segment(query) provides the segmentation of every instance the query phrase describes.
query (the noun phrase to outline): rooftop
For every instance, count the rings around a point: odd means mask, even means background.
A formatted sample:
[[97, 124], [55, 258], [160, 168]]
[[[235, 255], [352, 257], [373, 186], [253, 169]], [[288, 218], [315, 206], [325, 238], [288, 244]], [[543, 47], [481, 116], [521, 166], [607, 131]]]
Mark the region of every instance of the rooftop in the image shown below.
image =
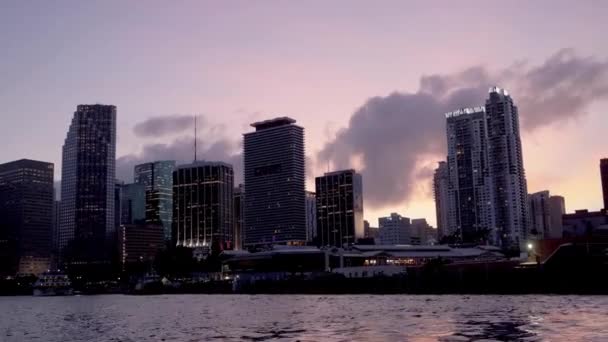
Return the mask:
[[478, 107], [473, 107], [463, 108], [453, 111], [446, 113], [444, 117], [448, 118], [456, 117], [467, 114], [472, 114], [476, 113], [485, 112], [485, 107], [481, 106], [476, 106]]
[[233, 166], [230, 164], [220, 161], [212, 161], [199, 160], [195, 161], [191, 162], [193, 163], [180, 165], [176, 168], [180, 169], [196, 167], [207, 166], [224, 166], [232, 168]]
[[288, 125], [296, 123], [296, 120], [285, 116], [286, 117], [279, 117], [267, 120], [261, 121], [256, 122], [251, 124], [252, 127], [256, 128], [256, 131], [281, 126]]
[[507, 90], [496, 86], [492, 87], [490, 87], [489, 92], [490, 93], [496, 93], [501, 94], [505, 96], [509, 96], [509, 94]]

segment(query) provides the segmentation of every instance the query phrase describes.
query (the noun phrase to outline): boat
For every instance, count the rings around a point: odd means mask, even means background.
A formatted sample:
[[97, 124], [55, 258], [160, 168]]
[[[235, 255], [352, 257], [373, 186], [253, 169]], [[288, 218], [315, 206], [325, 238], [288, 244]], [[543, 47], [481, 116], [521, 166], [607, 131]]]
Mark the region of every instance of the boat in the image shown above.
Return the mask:
[[34, 284], [33, 289], [33, 296], [69, 296], [74, 294], [71, 281], [67, 275], [63, 273], [57, 272], [44, 272], [38, 279]]

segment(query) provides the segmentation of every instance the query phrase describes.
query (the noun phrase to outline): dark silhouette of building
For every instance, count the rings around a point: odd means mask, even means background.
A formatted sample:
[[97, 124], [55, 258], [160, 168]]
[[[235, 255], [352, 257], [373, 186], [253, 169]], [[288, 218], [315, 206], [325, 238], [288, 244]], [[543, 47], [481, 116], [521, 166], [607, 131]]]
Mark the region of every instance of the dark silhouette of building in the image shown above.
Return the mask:
[[304, 131], [302, 127], [295, 125], [295, 120], [285, 117], [253, 123], [256, 131], [244, 134], [244, 176], [246, 197], [245, 198], [245, 217], [244, 244], [246, 248], [267, 246], [273, 244], [304, 244], [306, 240], [305, 175]]
[[603, 198], [604, 208], [608, 210], [608, 158], [605, 158], [600, 160], [600, 169], [602, 188]]
[[244, 198], [245, 194], [244, 191], [243, 184], [239, 184], [239, 186], [234, 188], [233, 196], [234, 200], [233, 204], [234, 216], [234, 250], [241, 250], [243, 247], [243, 239], [244, 217]]
[[49, 267], [51, 254], [54, 197], [53, 182], [53, 164], [45, 162], [23, 159], [0, 165], [0, 274], [14, 275], [15, 273], [36, 274], [43, 272]]
[[125, 184], [121, 185], [120, 202], [121, 207], [120, 218], [122, 225], [129, 224], [143, 224], [146, 220], [146, 194], [145, 185], [143, 184], [131, 183], [133, 184]]
[[451, 207], [448, 202], [449, 194], [448, 196], [449, 188], [449, 174], [447, 164], [445, 161], [440, 161], [437, 168], [435, 170], [433, 180], [433, 191], [435, 202], [437, 226], [437, 239], [439, 240], [446, 235], [452, 234], [448, 228], [449, 212]]
[[317, 235], [317, 215], [316, 196], [315, 192], [306, 191], [306, 222], [307, 242], [313, 242]]
[[136, 165], [134, 169], [135, 179], [135, 183], [145, 185], [145, 205], [146, 223], [159, 224], [163, 227], [166, 242], [170, 241], [171, 237], [173, 208], [173, 172], [177, 164], [172, 160], [158, 161]]
[[196, 161], [191, 164], [179, 166], [173, 173], [173, 230], [175, 245], [184, 247], [199, 248], [216, 253], [226, 249], [233, 249], [234, 241], [234, 213], [233, 204], [234, 178], [232, 165], [221, 162], [214, 162]]
[[351, 169], [326, 173], [322, 176], [315, 179], [316, 189], [317, 213], [317, 229], [316, 244], [319, 246], [329, 246], [342, 247], [354, 244], [359, 239], [364, 237], [363, 212], [362, 185], [362, 176]]
[[118, 239], [120, 260], [123, 271], [133, 270], [144, 271], [151, 267], [151, 265], [159, 251], [165, 246], [163, 227], [156, 224], [128, 224], [120, 226], [119, 235]]
[[114, 256], [116, 233], [115, 208], [115, 187], [116, 119], [117, 111], [114, 105], [79, 105], [73, 117], [63, 148], [61, 204], [59, 235], [59, 246], [64, 254], [69, 254], [70, 263], [80, 264], [99, 264], [108, 263]]
[[591, 212], [585, 209], [581, 210], [577, 210], [573, 213], [563, 215], [563, 237], [567, 238], [574, 237], [585, 237], [604, 236], [608, 236], [608, 209], [603, 209], [599, 211]]

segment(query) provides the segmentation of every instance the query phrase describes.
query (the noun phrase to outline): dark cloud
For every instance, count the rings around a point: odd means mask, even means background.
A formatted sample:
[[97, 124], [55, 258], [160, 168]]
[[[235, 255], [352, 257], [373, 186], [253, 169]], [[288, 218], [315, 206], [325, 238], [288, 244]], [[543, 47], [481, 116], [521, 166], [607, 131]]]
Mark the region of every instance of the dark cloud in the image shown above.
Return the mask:
[[503, 86], [509, 90], [519, 108], [523, 129], [530, 130], [583, 115], [590, 103], [608, 98], [608, 63], [591, 57], [579, 57], [570, 48], [557, 52], [540, 65], [530, 67], [523, 61], [493, 73], [482, 66], [476, 66], [454, 74], [444, 75], [428, 75], [421, 78], [418, 91], [414, 93], [395, 92], [387, 96], [379, 96], [368, 99], [352, 116], [347, 127], [339, 131], [333, 140], [326, 144], [319, 153], [317, 163], [323, 165], [329, 161], [333, 168], [353, 167], [353, 158], [358, 158], [363, 173], [366, 204], [373, 208], [410, 200], [417, 182], [428, 182], [431, 174], [423, 164], [430, 158], [443, 159], [445, 155], [445, 120], [443, 114], [458, 108], [483, 105], [490, 86], [497, 85]]
[[[165, 136], [171, 134], [180, 133], [188, 129], [193, 128], [194, 124], [194, 115], [189, 115], [176, 114], [170, 115], [153, 117], [137, 124], [135, 126], [133, 130], [134, 134], [139, 137], [156, 137]], [[204, 123], [204, 118], [201, 116], [197, 116], [197, 127], [200, 128]]]

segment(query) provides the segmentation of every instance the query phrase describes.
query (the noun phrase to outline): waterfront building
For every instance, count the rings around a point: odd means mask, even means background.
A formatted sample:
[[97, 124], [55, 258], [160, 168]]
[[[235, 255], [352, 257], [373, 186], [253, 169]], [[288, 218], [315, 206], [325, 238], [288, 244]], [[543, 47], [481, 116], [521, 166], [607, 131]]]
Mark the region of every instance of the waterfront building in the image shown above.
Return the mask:
[[234, 218], [234, 249], [239, 251], [243, 249], [243, 243], [244, 213], [244, 196], [245, 196], [243, 183], [238, 185], [238, 186], [234, 188], [233, 196], [234, 200], [233, 202]]
[[201, 249], [205, 253], [209, 252], [218, 253], [226, 249], [233, 249], [234, 243], [234, 211], [233, 207], [234, 175], [232, 166], [222, 162], [196, 161], [191, 164], [181, 165], [173, 172], [173, 240], [177, 246]]
[[132, 270], [144, 271], [150, 268], [155, 257], [158, 253], [165, 245], [163, 226], [156, 224], [141, 223], [137, 224], [124, 224], [120, 226], [118, 237], [120, 263], [123, 271]]
[[304, 129], [296, 124], [296, 120], [286, 117], [281, 117], [274, 119], [253, 123], [255, 131], [244, 134], [244, 149], [245, 215], [244, 244], [246, 248], [264, 247], [274, 244], [285, 244], [300, 245], [306, 242], [305, 166], [304, 139]]
[[566, 212], [565, 201], [564, 197], [556, 195], [549, 196], [550, 222], [550, 238], [557, 239], [563, 237], [563, 222], [562, 217]]
[[563, 215], [563, 235], [565, 238], [576, 237], [608, 236], [608, 209], [602, 209], [598, 211], [590, 211], [586, 209], [581, 210], [577, 210], [573, 213]]
[[134, 183], [145, 185], [145, 218], [147, 223], [152, 224], [160, 224], [163, 228], [164, 234], [166, 242], [171, 241], [172, 233], [173, 197], [173, 172], [177, 164], [172, 160], [165, 160], [163, 161], [157, 161], [140, 164], [134, 167]]
[[528, 235], [530, 239], [542, 240], [543, 239], [553, 239], [562, 237], [562, 216], [565, 212], [564, 198], [560, 196], [550, 196], [550, 192], [547, 190], [528, 195], [529, 209], [529, 214], [530, 222]]
[[402, 216], [396, 213], [392, 213], [387, 217], [383, 217], [379, 218], [379, 245], [387, 245], [410, 244], [410, 219]]
[[450, 231], [450, 227], [455, 227], [455, 225], [449, 223], [449, 218], [454, 216], [454, 212], [450, 213], [450, 210], [455, 211], [455, 209], [449, 203], [449, 176], [447, 162], [441, 160], [435, 170], [433, 180], [433, 191], [436, 211], [437, 229], [437, 239], [440, 240], [441, 238], [455, 233], [454, 231]]
[[80, 263], [91, 261], [109, 261], [116, 237], [115, 212], [115, 164], [116, 142], [116, 107], [112, 105], [79, 105], [74, 115], [63, 146], [61, 196], [62, 196], [59, 233], [59, 247], [63, 250], [71, 243], [71, 254], [72, 261]]
[[54, 167], [52, 163], [25, 159], [0, 164], [0, 274], [8, 275], [23, 274], [39, 274], [47, 270], [50, 264], [54, 205], [53, 177]]
[[315, 178], [316, 190], [317, 212], [317, 235], [316, 240], [318, 246], [329, 246], [342, 247], [356, 243], [357, 239], [364, 238], [363, 213], [362, 177], [352, 169], [325, 173], [323, 176]]
[[317, 212], [316, 197], [316, 193], [307, 191], [306, 194], [306, 222], [307, 242], [313, 242], [317, 235]]
[[492, 87], [489, 92], [489, 97], [486, 101], [485, 109], [487, 118], [488, 150], [488, 167], [491, 185], [493, 212], [493, 224], [496, 230], [496, 238], [493, 243], [505, 248], [518, 249], [525, 243], [528, 223], [527, 186], [523, 161], [523, 156], [521, 140], [518, 109], [513, 100], [507, 91], [497, 87]]
[[[449, 182], [447, 194], [448, 207], [447, 214], [447, 227], [441, 227], [451, 234], [455, 234], [458, 240], [465, 243], [474, 242], [483, 242], [493, 238], [493, 215], [488, 164], [487, 144], [486, 111], [484, 107], [475, 107], [457, 110], [446, 114], [446, 127], [448, 147], [447, 165]], [[445, 173], [445, 170], [438, 170]]]

